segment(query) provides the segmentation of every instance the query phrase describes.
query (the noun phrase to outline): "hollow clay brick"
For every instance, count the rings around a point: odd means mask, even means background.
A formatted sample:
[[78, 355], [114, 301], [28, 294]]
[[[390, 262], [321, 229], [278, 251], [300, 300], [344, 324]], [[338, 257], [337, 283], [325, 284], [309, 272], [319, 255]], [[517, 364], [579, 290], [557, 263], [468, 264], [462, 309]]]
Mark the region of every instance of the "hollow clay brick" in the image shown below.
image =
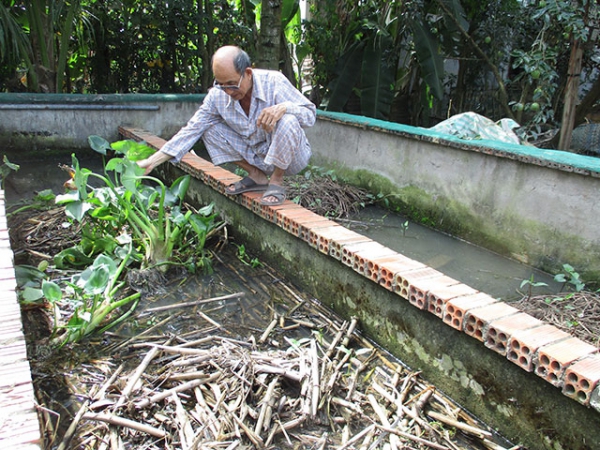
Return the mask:
[[600, 380], [600, 355], [594, 354], [580, 360], [569, 366], [565, 371], [563, 389], [563, 394], [578, 401], [584, 405], [588, 405], [590, 401], [591, 395]]
[[349, 244], [342, 247], [341, 252], [341, 260], [344, 264], [354, 268], [356, 264], [356, 260], [355, 256], [358, 252], [365, 251], [370, 251], [374, 252], [388, 248], [374, 241], [371, 240], [369, 241]]
[[364, 236], [358, 236], [352, 237], [332, 240], [330, 244], [330, 255], [334, 258], [341, 261], [343, 256], [343, 249], [347, 246], [364, 243], [369, 243], [374, 242], [373, 240]]
[[454, 328], [462, 331], [464, 322], [467, 312], [475, 308], [479, 308], [485, 306], [498, 302], [498, 300], [482, 292], [471, 295], [463, 296], [451, 299], [445, 304], [443, 315], [443, 321]]
[[405, 298], [408, 298], [408, 282], [406, 286], [406, 292], [402, 295], [402, 285], [396, 290], [396, 283], [404, 281], [401, 276], [404, 273], [419, 269], [427, 269], [427, 267], [422, 263], [400, 254], [399, 255], [389, 260], [379, 262], [379, 275], [378, 277], [379, 283], [387, 289], [397, 293], [401, 295]]
[[551, 325], [545, 325], [531, 329], [515, 332], [508, 341], [507, 358], [530, 373], [534, 368], [534, 363], [537, 359], [537, 352], [540, 347], [559, 341], [563, 341], [571, 336], [569, 334]]
[[303, 240], [310, 243], [311, 231], [325, 228], [329, 228], [336, 223], [324, 217], [322, 217], [314, 222], [302, 223], [300, 225], [299, 237]]
[[561, 387], [563, 383], [563, 376], [567, 367], [575, 361], [581, 358], [598, 352], [598, 348], [575, 337], [572, 337], [565, 340], [542, 347], [538, 350], [538, 356], [535, 369], [535, 373], [557, 387]]
[[363, 238], [359, 234], [340, 225], [335, 224], [329, 227], [313, 229], [309, 230], [309, 245], [317, 249], [322, 253], [329, 254], [331, 246], [331, 243], [339, 240], [351, 238]]
[[485, 346], [495, 351], [506, 357], [507, 347], [508, 343], [513, 334], [519, 331], [539, 327], [545, 323], [525, 313], [518, 313], [513, 315], [500, 319], [494, 321], [489, 324], [487, 331], [487, 336], [485, 342]]
[[478, 293], [477, 290], [465, 284], [460, 283], [458, 284], [452, 284], [445, 286], [441, 285], [437, 286], [432, 286], [427, 292], [427, 308], [429, 312], [441, 318], [443, 317], [444, 308], [447, 301], [457, 297], [472, 295]]
[[362, 275], [367, 276], [366, 274], [369, 264], [373, 265], [374, 260], [384, 259], [388, 257], [395, 257], [399, 255], [396, 251], [384, 246], [374, 248], [365, 248], [357, 251], [354, 255], [354, 260], [353, 269]]
[[446, 276], [442, 273], [432, 268], [427, 267], [421, 269], [395, 274], [396, 281], [395, 290], [401, 296], [408, 298], [409, 302], [420, 309], [427, 309], [427, 292], [433, 284], [431, 284], [432, 280], [446, 280]]
[[519, 313], [519, 310], [503, 302], [499, 302], [497, 303], [467, 311], [464, 323], [464, 332], [469, 335], [481, 341], [485, 341], [487, 338], [487, 332], [492, 321]]

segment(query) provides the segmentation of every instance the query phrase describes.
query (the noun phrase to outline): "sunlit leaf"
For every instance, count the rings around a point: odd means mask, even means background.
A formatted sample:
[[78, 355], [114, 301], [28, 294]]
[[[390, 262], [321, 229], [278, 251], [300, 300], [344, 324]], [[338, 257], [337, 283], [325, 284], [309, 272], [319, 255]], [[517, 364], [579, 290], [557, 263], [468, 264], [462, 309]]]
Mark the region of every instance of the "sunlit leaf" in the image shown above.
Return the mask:
[[59, 204], [64, 204], [78, 201], [80, 200], [80, 196], [78, 191], [69, 191], [68, 193], [62, 194], [57, 195], [55, 199], [55, 203], [61, 205]]
[[80, 222], [83, 218], [86, 212], [92, 208], [92, 206], [90, 203], [82, 201], [75, 201], [77, 202], [68, 203], [65, 208], [65, 212], [67, 216], [75, 220]]
[[44, 280], [42, 284], [42, 288], [43, 294], [47, 300], [53, 303], [60, 301], [62, 298], [62, 291], [59, 285], [51, 281]]

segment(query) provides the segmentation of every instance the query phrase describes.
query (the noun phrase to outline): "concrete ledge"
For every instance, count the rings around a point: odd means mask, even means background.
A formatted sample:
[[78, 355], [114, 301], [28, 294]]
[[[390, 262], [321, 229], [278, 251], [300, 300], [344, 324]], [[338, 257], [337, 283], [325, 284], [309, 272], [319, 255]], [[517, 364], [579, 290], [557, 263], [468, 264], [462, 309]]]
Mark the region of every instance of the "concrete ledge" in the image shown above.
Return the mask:
[[[357, 316], [363, 331], [412, 367], [422, 371], [426, 378], [514, 442], [519, 442], [531, 448], [552, 448], [557, 443], [568, 449], [589, 448], [588, 444], [600, 441], [598, 422], [600, 369], [598, 349], [532, 317], [358, 234], [287, 201], [280, 207], [264, 207], [259, 204], [260, 193], [249, 193], [234, 197], [223, 194], [225, 187], [239, 177], [189, 153], [178, 166], [168, 164], [161, 166], [163, 176], [170, 180], [186, 171], [194, 176], [190, 189], [191, 200], [204, 204], [213, 202], [248, 247], [345, 318]], [[122, 137], [145, 141], [158, 150], [166, 141], [141, 130], [119, 128]]]

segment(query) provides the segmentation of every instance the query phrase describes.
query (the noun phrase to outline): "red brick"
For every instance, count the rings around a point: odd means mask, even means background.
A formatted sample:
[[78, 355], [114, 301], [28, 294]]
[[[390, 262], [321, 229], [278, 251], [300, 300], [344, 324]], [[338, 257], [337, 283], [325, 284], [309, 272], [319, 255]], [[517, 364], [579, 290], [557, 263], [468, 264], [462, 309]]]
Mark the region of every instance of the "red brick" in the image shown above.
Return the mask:
[[458, 281], [451, 278], [432, 268], [427, 268], [419, 270], [403, 273], [396, 277], [404, 277], [403, 285], [408, 285], [408, 299], [410, 303], [422, 310], [428, 310], [428, 293], [431, 289], [444, 287], [459, 283]]
[[[260, 216], [272, 222], [277, 223], [277, 211], [284, 209], [286, 210], [297, 209], [303, 209], [303, 207], [289, 200], [279, 205], [262, 205], [261, 206], [259, 202], [260, 210]], [[262, 198], [262, 192], [261, 195]]]
[[473, 295], [463, 296], [449, 300], [445, 305], [443, 317], [443, 321], [449, 325], [459, 330], [463, 330], [464, 321], [469, 310], [499, 302], [498, 300], [484, 293], [477, 293]]
[[495, 351], [504, 356], [506, 355], [508, 343], [513, 334], [519, 331], [538, 327], [544, 325], [543, 322], [525, 313], [519, 313], [500, 319], [494, 321], [489, 324], [485, 342], [485, 346]]
[[[372, 261], [385, 260], [389, 258], [395, 258], [401, 255], [397, 252], [387, 247], [384, 246], [380, 249], [368, 250], [360, 251], [355, 254], [355, 262], [354, 269], [359, 273], [369, 278], [372, 278], [367, 273], [373, 272], [368, 270], [369, 266], [373, 269], [373, 268], [377, 267], [376, 271], [378, 272], [378, 265]], [[372, 281], [377, 281], [376, 279]]]
[[600, 355], [595, 354], [584, 358], [567, 367], [565, 371], [563, 389], [563, 394], [580, 402], [585, 405], [589, 404], [591, 395], [600, 380]]
[[444, 274], [430, 267], [424, 266], [413, 270], [397, 272], [394, 277], [394, 292], [407, 299], [414, 305], [421, 309], [426, 309], [427, 305], [427, 299], [426, 297], [429, 284], [426, 283], [430, 280], [446, 277]]
[[569, 334], [551, 325], [544, 325], [537, 328], [515, 332], [510, 338], [508, 343], [507, 358], [530, 373], [534, 368], [534, 361], [537, 357], [537, 350], [543, 346], [570, 338]]
[[286, 218], [289, 222], [289, 220], [296, 217], [306, 216], [307, 214], [311, 214], [313, 217], [318, 215], [301, 207], [299, 208], [296, 206], [289, 205], [288, 207], [279, 209], [276, 212], [276, 222], [280, 227], [285, 228]]
[[519, 313], [519, 310], [503, 302], [498, 302], [498, 303], [467, 311], [464, 323], [464, 329], [465, 333], [482, 341], [487, 340], [487, 333], [490, 322]]
[[563, 377], [566, 367], [575, 361], [581, 358], [598, 352], [598, 349], [594, 346], [574, 337], [572, 337], [560, 342], [547, 345], [539, 349], [535, 369], [535, 373], [557, 387], [563, 386]]
[[310, 243], [310, 234], [312, 230], [316, 230], [320, 229], [329, 228], [336, 224], [333, 221], [321, 216], [318, 220], [307, 222], [300, 222], [300, 224], [298, 236], [303, 240]]

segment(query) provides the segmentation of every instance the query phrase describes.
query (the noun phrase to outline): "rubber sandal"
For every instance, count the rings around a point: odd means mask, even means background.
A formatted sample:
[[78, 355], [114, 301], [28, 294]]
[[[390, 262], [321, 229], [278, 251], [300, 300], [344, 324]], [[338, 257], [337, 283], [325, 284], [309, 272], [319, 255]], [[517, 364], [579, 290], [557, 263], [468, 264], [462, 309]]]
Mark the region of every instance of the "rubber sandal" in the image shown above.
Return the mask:
[[232, 195], [237, 195], [246, 192], [257, 192], [264, 191], [268, 188], [268, 184], [259, 184], [247, 176], [242, 179], [232, 184], [226, 188], [226, 193]]
[[[279, 185], [269, 185], [267, 189], [263, 194], [259, 204], [269, 206], [274, 206], [281, 205], [286, 199], [286, 192], [284, 187]], [[264, 200], [269, 197], [273, 197], [277, 200], [273, 201], [266, 201]]]

